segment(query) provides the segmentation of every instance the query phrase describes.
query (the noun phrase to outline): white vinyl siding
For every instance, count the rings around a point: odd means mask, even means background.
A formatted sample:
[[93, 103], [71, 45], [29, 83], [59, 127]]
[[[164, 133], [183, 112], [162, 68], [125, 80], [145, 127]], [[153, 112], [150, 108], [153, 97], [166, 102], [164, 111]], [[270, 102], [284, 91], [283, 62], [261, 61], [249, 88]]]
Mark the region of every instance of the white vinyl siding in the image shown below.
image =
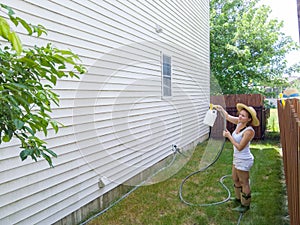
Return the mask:
[[[21, 163], [19, 156], [19, 142], [15, 140], [0, 145], [0, 224], [51, 224], [61, 219], [160, 161], [171, 154], [171, 146], [175, 144], [180, 147], [188, 145], [208, 133], [207, 127], [202, 123], [209, 101], [209, 0], [166, 1], [112, 0], [51, 0], [47, 1], [25, 0], [4, 0], [0, 2], [11, 6], [18, 16], [33, 24], [41, 24], [48, 29], [48, 35], [38, 38], [25, 36], [22, 28], [13, 28], [18, 31], [25, 48], [50, 42], [58, 48], [70, 49], [80, 57], [83, 65], [87, 67], [88, 73], [77, 79], [63, 79], [58, 81], [54, 91], [60, 95], [60, 106], [53, 106], [52, 117], [65, 125], [56, 135], [50, 128], [46, 141], [51, 149], [59, 155], [53, 160], [55, 168], [50, 168], [45, 159], [34, 162], [28, 159]], [[170, 52], [172, 69], [172, 98], [162, 98], [162, 77], [161, 52]], [[103, 176], [109, 181], [104, 188], [99, 188], [98, 182]], [[163, 29], [161, 33], [156, 32], [157, 24]]]

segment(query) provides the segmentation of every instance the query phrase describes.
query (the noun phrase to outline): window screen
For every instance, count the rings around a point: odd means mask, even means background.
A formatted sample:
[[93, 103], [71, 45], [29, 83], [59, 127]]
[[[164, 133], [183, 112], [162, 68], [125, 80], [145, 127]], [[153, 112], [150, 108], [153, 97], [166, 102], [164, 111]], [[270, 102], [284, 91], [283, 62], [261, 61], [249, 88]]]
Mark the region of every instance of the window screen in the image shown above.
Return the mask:
[[172, 87], [171, 82], [171, 57], [164, 54], [163, 53], [162, 66], [162, 92], [163, 96], [170, 96], [172, 95], [171, 88]]

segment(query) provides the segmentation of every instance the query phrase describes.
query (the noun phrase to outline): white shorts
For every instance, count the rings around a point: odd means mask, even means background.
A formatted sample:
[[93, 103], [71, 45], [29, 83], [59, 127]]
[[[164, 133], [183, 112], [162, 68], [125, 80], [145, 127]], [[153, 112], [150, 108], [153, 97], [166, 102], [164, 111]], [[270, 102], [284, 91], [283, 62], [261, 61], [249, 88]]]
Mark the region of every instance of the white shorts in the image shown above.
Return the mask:
[[255, 159], [239, 159], [235, 158], [233, 159], [233, 163], [234, 167], [238, 170], [245, 171], [250, 171], [251, 167], [253, 166], [254, 160]]

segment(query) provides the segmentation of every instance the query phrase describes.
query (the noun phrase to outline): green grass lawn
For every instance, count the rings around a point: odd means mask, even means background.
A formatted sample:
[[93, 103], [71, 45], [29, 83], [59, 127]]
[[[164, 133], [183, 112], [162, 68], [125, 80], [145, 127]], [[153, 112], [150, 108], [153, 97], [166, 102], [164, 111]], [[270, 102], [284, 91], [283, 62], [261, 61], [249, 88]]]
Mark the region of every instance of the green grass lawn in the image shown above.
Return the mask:
[[[236, 225], [239, 217], [239, 213], [232, 211], [233, 203], [229, 201], [223, 204], [212, 206], [190, 206], [183, 203], [179, 197], [179, 188], [182, 180], [192, 172], [199, 170], [199, 162], [206, 148], [208, 141], [197, 146], [191, 159], [179, 172], [167, 180], [162, 182], [147, 186], [140, 187], [113, 207], [87, 224], [116, 225]], [[255, 162], [251, 172], [252, 201], [250, 210], [243, 215], [240, 225], [288, 225], [289, 223], [284, 220], [287, 214], [287, 210], [285, 200], [285, 192], [282, 165], [282, 159], [280, 155], [279, 144], [279, 136], [277, 132], [277, 136], [273, 134], [270, 140], [266, 134], [266, 139], [262, 141], [254, 141], [252, 144], [252, 152], [255, 157]], [[182, 195], [187, 200], [197, 204], [203, 204], [215, 202], [223, 200], [227, 198], [227, 193], [219, 183], [219, 179], [223, 176], [231, 173], [232, 151], [232, 145], [227, 141], [223, 151], [217, 162], [207, 170], [192, 177], [184, 184]], [[232, 194], [233, 185], [230, 176], [224, 180], [225, 185], [230, 189]]]
[[270, 117], [268, 118], [267, 129], [270, 132], [279, 132], [279, 131], [278, 114], [277, 109], [274, 108], [270, 109]]

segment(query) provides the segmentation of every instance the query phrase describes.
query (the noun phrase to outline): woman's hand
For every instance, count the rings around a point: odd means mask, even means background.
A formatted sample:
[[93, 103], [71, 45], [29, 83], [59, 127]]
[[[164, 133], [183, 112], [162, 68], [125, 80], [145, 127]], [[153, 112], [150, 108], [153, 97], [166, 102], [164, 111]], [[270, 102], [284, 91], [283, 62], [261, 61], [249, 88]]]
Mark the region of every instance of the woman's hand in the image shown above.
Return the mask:
[[227, 138], [228, 138], [232, 135], [230, 133], [227, 129], [223, 131], [223, 136]]
[[222, 106], [220, 105], [216, 105], [212, 106], [217, 110], [220, 111], [224, 110]]
[[227, 121], [229, 116], [228, 114], [225, 110], [221, 105], [214, 105], [214, 108], [221, 113], [222, 117], [224, 117]]

